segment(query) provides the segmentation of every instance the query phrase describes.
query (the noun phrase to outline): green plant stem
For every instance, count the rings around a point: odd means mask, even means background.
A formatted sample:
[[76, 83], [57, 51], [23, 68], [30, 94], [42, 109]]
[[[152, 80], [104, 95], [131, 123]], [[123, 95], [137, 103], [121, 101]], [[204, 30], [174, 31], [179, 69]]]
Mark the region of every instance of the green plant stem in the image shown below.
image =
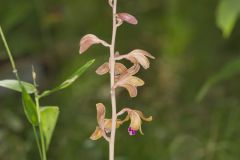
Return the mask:
[[[0, 25], [0, 34], [2, 39], [10, 61], [13, 71], [13, 72], [15, 75], [21, 86], [21, 84], [20, 77], [19, 77], [15, 63], [11, 52], [7, 43], [6, 39], [2, 30], [2, 28]], [[41, 154], [40, 155], [41, 159], [43, 160], [47, 160], [46, 157], [46, 153], [44, 139], [43, 137], [41, 125], [40, 126], [40, 132], [41, 138], [42, 150], [39, 149], [40, 148], [39, 142], [39, 140], [37, 136], [36, 130], [35, 129], [33, 125], [35, 138], [38, 144], [36, 145], [38, 145], [39, 153], [43, 153]], [[36, 96], [35, 94], [36, 99], [38, 114], [40, 114], [39, 109], [39, 99], [37, 97], [37, 92], [36, 90]]]
[[37, 133], [36, 127], [34, 126], [32, 126], [33, 128], [35, 138], [38, 148], [39, 153], [41, 160], [43, 159], [42, 152], [39, 140]]
[[[39, 124], [40, 137], [42, 150], [42, 154], [43, 160], [47, 160], [46, 151], [45, 142], [43, 134], [43, 130], [41, 124]], [[40, 113], [39, 109], [40, 111], [39, 98], [37, 93], [36, 91], [35, 96], [36, 105], [38, 112], [39, 115]]]
[[18, 75], [17, 69], [12, 55], [8, 45], [6, 39], [2, 30], [2, 28], [0, 25], [0, 31], [1, 37], [3, 41], [5, 48], [7, 52], [8, 56], [10, 60], [11, 66], [12, 64], [13, 72], [18, 80], [20, 81], [20, 79]]

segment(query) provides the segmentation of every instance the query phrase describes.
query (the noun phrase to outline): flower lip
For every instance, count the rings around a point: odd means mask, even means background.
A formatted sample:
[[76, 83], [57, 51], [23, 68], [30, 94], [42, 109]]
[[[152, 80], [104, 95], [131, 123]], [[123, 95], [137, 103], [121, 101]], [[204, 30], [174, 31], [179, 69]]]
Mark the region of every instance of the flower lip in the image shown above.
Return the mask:
[[132, 129], [130, 126], [128, 129], [129, 135], [132, 135], [130, 136], [135, 135], [137, 134], [137, 131]]

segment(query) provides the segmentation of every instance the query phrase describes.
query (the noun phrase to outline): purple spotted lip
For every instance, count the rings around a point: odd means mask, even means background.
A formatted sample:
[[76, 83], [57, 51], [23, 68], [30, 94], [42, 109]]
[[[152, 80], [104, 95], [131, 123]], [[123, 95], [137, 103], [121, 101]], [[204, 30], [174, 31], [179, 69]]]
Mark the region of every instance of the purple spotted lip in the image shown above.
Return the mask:
[[137, 131], [132, 129], [130, 126], [128, 129], [129, 135], [132, 135], [130, 136], [135, 135], [137, 134]]

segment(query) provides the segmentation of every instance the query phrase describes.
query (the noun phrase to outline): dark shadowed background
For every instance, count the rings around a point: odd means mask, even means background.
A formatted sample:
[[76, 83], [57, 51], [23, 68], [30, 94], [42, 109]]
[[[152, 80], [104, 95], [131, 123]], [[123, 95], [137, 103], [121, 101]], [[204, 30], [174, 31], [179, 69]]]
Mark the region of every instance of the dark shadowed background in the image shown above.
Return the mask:
[[[126, 53], [136, 48], [145, 49], [155, 56], [157, 60], [151, 61], [150, 69], [141, 71], [138, 75], [146, 82], [145, 86], [139, 88], [139, 97], [130, 99], [126, 90], [118, 90], [117, 98], [118, 110], [125, 106], [132, 107], [143, 111], [148, 115], [152, 115], [154, 119], [151, 123], [145, 122], [142, 127], [145, 135], [129, 136], [127, 130], [127, 124], [117, 130], [116, 149], [116, 160], [238, 160], [240, 156], [240, 75], [240, 22], [236, 20], [240, 12], [240, 0], [119, 0], [119, 12], [130, 12], [138, 18], [139, 23], [136, 27], [125, 23], [117, 32], [117, 50], [122, 53]], [[107, 114], [110, 116], [109, 75], [99, 76], [95, 74], [96, 68], [108, 59], [109, 54], [107, 49], [100, 46], [94, 46], [82, 55], [78, 54], [80, 38], [88, 33], [92, 33], [110, 42], [112, 25], [111, 10], [106, 0], [0, 0], [0, 23], [4, 30], [18, 67], [21, 77], [31, 83], [31, 68], [33, 64], [37, 73], [40, 91], [51, 88], [61, 82], [77, 68], [92, 58], [97, 59], [94, 64], [72, 87], [44, 99], [42, 105], [46, 104], [59, 105], [61, 112], [48, 154], [49, 160], [106, 160], [108, 156], [108, 144], [102, 139], [98, 141], [92, 141], [88, 138], [97, 126], [95, 104], [101, 102], [107, 106]], [[0, 87], [0, 160], [38, 160], [38, 154], [31, 128], [24, 115], [19, 94]], [[1, 41], [0, 46], [0, 79], [13, 78], [7, 55]]]

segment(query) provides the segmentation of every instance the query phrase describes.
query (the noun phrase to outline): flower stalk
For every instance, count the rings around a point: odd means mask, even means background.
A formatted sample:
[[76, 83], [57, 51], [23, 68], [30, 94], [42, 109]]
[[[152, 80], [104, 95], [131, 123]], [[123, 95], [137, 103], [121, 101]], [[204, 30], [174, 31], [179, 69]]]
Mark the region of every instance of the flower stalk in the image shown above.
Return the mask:
[[116, 124], [117, 115], [116, 106], [116, 97], [114, 85], [115, 85], [115, 44], [116, 40], [117, 24], [116, 14], [117, 12], [117, 0], [113, 0], [113, 4], [112, 8], [113, 18], [112, 35], [112, 40], [110, 48], [110, 72], [111, 90], [111, 95], [112, 113], [112, 120], [111, 135], [109, 145], [109, 160], [114, 160], [114, 154], [115, 142]]
[[[122, 109], [121, 111], [117, 113], [116, 95], [115, 93], [117, 88], [122, 87], [126, 89], [132, 98], [137, 96], [137, 88], [144, 85], [144, 81], [142, 79], [135, 76], [141, 68], [147, 69], [151, 66], [148, 58], [155, 59], [150, 53], [140, 49], [136, 49], [126, 54], [119, 55], [121, 54], [115, 50], [115, 46], [117, 30], [124, 22], [128, 23], [132, 25], [137, 25], [138, 21], [135, 17], [130, 14], [124, 12], [122, 13], [117, 13], [117, 0], [108, 0], [109, 5], [112, 9], [112, 37], [110, 45], [105, 41], [92, 34], [88, 34], [83, 37], [80, 41], [80, 46], [79, 53], [81, 54], [94, 44], [100, 44], [106, 47], [109, 47], [110, 53], [109, 61], [102, 64], [96, 71], [96, 74], [103, 75], [109, 72], [110, 76], [110, 87], [111, 107], [112, 117], [109, 119], [105, 118], [105, 108], [104, 104], [100, 103], [96, 103], [97, 113], [97, 119], [98, 125], [93, 133], [89, 138], [93, 140], [97, 140], [103, 137], [109, 144], [109, 160], [114, 160], [115, 142], [116, 129], [120, 127], [123, 123], [130, 120], [130, 124], [128, 130], [130, 136], [136, 135], [139, 131], [143, 135], [141, 126], [143, 121], [152, 121], [152, 117], [145, 117], [141, 111], [132, 109], [127, 107]], [[129, 60], [133, 65], [128, 69], [124, 64], [117, 62], [123, 59]], [[118, 117], [126, 113], [128, 113], [124, 120], [119, 119]]]

